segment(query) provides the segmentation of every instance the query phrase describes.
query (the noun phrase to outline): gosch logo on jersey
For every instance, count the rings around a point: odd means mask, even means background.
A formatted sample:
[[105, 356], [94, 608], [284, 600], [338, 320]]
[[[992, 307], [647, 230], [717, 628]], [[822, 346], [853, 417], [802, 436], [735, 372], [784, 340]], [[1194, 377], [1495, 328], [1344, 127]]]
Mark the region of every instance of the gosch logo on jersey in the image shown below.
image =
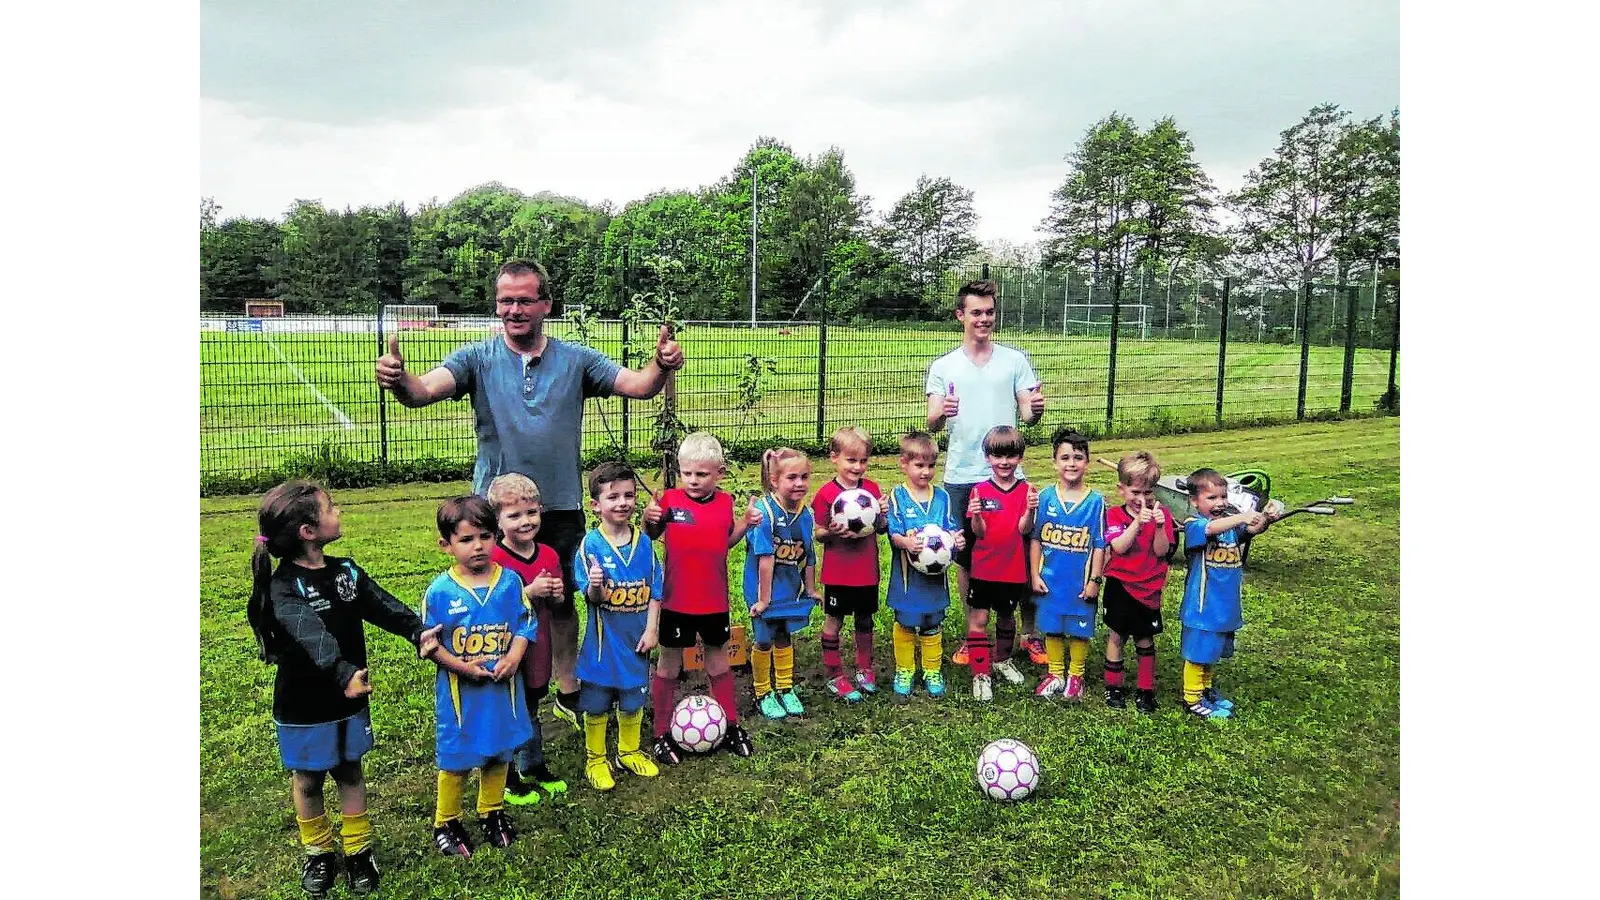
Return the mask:
[[775, 543], [774, 548], [774, 555], [777, 562], [788, 565], [798, 565], [803, 564], [806, 554], [806, 547], [803, 542], [797, 541], [782, 540]]
[[1063, 526], [1052, 523], [1045, 523], [1040, 529], [1040, 540], [1045, 547], [1071, 551], [1086, 551], [1090, 545], [1090, 532], [1087, 526]]
[[510, 650], [512, 639], [510, 631], [502, 622], [492, 625], [457, 626], [450, 634], [450, 644], [452, 653], [470, 662], [496, 657]]
[[633, 611], [648, 605], [652, 597], [652, 591], [649, 585], [638, 583], [633, 584], [613, 585], [606, 595], [604, 605], [607, 610], [622, 612]]
[[1207, 547], [1204, 557], [1206, 565], [1216, 568], [1237, 568], [1242, 566], [1242, 555], [1237, 545], [1228, 545], [1216, 544]]

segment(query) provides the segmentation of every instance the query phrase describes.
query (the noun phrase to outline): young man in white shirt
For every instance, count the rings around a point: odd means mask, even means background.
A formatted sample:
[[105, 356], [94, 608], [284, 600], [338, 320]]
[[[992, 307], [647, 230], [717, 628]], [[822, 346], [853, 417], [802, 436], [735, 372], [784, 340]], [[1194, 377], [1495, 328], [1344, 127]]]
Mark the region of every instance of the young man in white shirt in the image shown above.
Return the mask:
[[[958, 293], [955, 316], [963, 325], [963, 344], [930, 364], [926, 386], [928, 431], [935, 434], [948, 423], [950, 429], [943, 486], [949, 495], [951, 508], [961, 519], [967, 548], [956, 556], [958, 590], [965, 611], [968, 599], [971, 546], [975, 538], [967, 512], [971, 489], [993, 475], [982, 450], [984, 437], [993, 426], [1037, 425], [1046, 407], [1042, 387], [1026, 355], [1016, 348], [992, 342], [998, 286], [992, 281], [982, 280], [965, 283]], [[1026, 616], [1024, 643], [1037, 663], [1044, 657], [1043, 642], [1034, 634], [1032, 616]], [[968, 664], [965, 639], [950, 659], [956, 665]], [[1025, 477], [1020, 466], [1016, 476]]]

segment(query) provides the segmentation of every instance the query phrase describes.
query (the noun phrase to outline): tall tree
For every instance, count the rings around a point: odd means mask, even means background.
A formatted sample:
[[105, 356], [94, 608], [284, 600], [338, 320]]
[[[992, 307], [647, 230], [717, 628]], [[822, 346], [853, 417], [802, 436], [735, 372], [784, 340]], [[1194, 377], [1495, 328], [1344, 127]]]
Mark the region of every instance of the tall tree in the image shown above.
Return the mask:
[[279, 224], [267, 219], [233, 218], [218, 221], [222, 209], [213, 202], [202, 204], [202, 228], [200, 238], [200, 297], [202, 309], [241, 312], [243, 300], [273, 297], [271, 282], [264, 276], [264, 270], [283, 239]]
[[1135, 122], [1129, 117], [1114, 112], [1093, 125], [1068, 157], [1069, 172], [1062, 185], [1052, 193], [1052, 207], [1041, 228], [1046, 234], [1044, 260], [1047, 266], [1087, 267], [1098, 281], [1109, 279], [1113, 301], [1121, 296], [1121, 289], [1138, 250], [1147, 224], [1141, 218], [1141, 190], [1151, 180], [1141, 171], [1145, 167], [1143, 136]]
[[1324, 103], [1312, 108], [1300, 122], [1283, 132], [1277, 149], [1245, 175], [1245, 185], [1227, 200], [1239, 217], [1238, 233], [1242, 249], [1259, 257], [1262, 268], [1276, 274], [1280, 283], [1302, 287], [1311, 283], [1332, 257], [1344, 214], [1340, 201], [1345, 199], [1344, 176], [1339, 158], [1339, 143], [1349, 115], [1334, 104]]
[[[795, 269], [799, 272], [806, 291], [796, 302], [803, 302], [817, 290], [822, 279], [841, 263], [844, 245], [856, 236], [867, 213], [867, 199], [857, 196], [855, 178], [844, 162], [842, 152], [835, 147], [805, 161], [803, 170], [791, 182], [787, 207], [779, 213], [785, 225], [780, 238]], [[841, 315], [846, 309], [835, 305], [833, 312]]]
[[979, 247], [974, 232], [978, 218], [973, 206], [974, 192], [955, 183], [948, 177], [931, 178], [924, 174], [919, 177], [913, 189], [895, 203], [884, 219], [879, 232], [882, 242], [900, 261], [923, 291], [923, 303], [932, 309], [942, 305], [943, 300], [932, 295], [931, 289], [942, 275]]

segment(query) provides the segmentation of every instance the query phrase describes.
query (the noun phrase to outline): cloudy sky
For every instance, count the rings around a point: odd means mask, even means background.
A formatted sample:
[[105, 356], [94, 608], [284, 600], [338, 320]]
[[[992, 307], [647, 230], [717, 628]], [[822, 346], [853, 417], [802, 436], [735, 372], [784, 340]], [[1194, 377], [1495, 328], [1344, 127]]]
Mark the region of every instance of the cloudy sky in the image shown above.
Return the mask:
[[1115, 109], [1144, 123], [1169, 113], [1191, 134], [1200, 161], [1220, 188], [1231, 190], [1311, 106], [1329, 100], [1366, 119], [1399, 104], [1399, 0], [1078, 0], [1056, 4], [1002, 0], [906, 2], [614, 2], [203, 0], [201, 7], [201, 189], [231, 215], [278, 217], [298, 197], [335, 206], [442, 200], [485, 180], [621, 205], [658, 189], [696, 188], [724, 176], [758, 136], [774, 135], [805, 156], [837, 144], [876, 212], [883, 212], [923, 174], [947, 175], [975, 192], [979, 238], [1029, 242], [1065, 172], [1064, 157], [1094, 122]]

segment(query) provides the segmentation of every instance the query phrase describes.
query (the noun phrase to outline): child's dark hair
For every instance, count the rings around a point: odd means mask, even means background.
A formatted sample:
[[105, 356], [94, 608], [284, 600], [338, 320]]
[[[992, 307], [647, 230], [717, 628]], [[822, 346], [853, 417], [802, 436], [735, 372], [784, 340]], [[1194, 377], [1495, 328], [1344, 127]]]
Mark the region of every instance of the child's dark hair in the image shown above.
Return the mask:
[[251, 558], [252, 590], [247, 605], [247, 618], [257, 643], [260, 658], [269, 664], [276, 664], [276, 658], [269, 650], [269, 644], [276, 631], [276, 620], [271, 608], [270, 583], [273, 571], [272, 559], [293, 559], [304, 551], [305, 543], [298, 533], [302, 525], [317, 525], [321, 514], [322, 498], [327, 493], [318, 483], [296, 478], [276, 486], [263, 495], [258, 515], [258, 534]]
[[1020, 431], [1014, 427], [1001, 425], [993, 428], [985, 435], [983, 447], [986, 455], [1001, 457], [1020, 457], [1024, 455], [1025, 441]]
[[1074, 449], [1082, 452], [1087, 456], [1089, 452], [1089, 442], [1087, 437], [1068, 425], [1057, 428], [1053, 433], [1051, 439], [1052, 457], [1058, 454], [1060, 446], [1064, 444], [1069, 445]]
[[624, 463], [613, 461], [606, 461], [598, 465], [591, 474], [588, 481], [588, 490], [592, 500], [598, 499], [602, 488], [607, 484], [618, 481], [632, 481], [637, 486], [639, 479], [634, 469]]
[[1202, 468], [1196, 470], [1187, 477], [1187, 491], [1191, 497], [1197, 497], [1202, 489], [1207, 486], [1217, 487], [1226, 490], [1227, 486], [1226, 478], [1213, 468]]
[[487, 499], [476, 495], [463, 495], [445, 501], [439, 508], [436, 518], [439, 534], [443, 540], [449, 541], [461, 522], [468, 522], [492, 533], [497, 533], [498, 521], [494, 509]]

